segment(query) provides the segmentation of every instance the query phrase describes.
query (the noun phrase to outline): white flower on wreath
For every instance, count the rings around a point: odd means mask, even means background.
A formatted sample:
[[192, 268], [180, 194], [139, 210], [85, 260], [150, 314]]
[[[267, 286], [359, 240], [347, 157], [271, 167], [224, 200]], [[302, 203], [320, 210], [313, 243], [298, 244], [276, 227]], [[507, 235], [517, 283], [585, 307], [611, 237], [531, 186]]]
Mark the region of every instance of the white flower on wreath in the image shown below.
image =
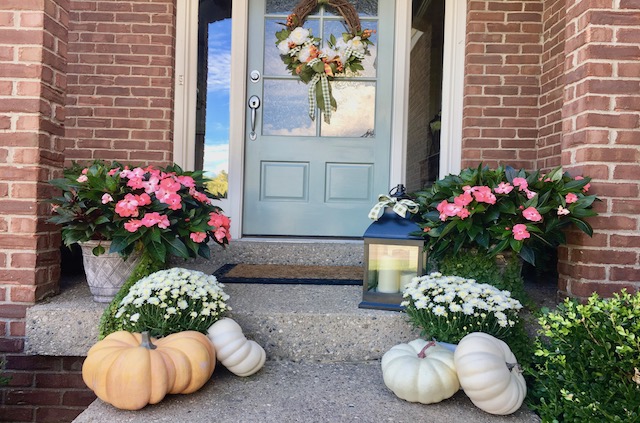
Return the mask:
[[297, 45], [301, 45], [305, 43], [310, 36], [310, 32], [308, 29], [301, 27], [297, 27], [290, 33], [289, 38], [290, 40]]
[[311, 44], [307, 45], [306, 45], [301, 48], [299, 53], [298, 54], [298, 60], [303, 63], [307, 62], [311, 54]]
[[358, 53], [364, 54], [365, 50], [365, 45], [362, 41], [360, 36], [356, 36], [347, 42], [347, 45], [353, 50]]
[[277, 47], [281, 55], [285, 55], [289, 53], [290, 50], [289, 43], [292, 41], [288, 38], [278, 43]]

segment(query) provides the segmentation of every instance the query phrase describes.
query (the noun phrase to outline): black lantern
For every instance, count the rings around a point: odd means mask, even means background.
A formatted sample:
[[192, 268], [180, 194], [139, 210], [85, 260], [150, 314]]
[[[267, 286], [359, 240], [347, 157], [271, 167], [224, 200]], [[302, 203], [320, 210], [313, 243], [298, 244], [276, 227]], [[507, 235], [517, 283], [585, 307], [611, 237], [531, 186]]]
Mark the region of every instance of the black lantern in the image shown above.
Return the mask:
[[[391, 310], [399, 311], [403, 309], [401, 305], [403, 289], [412, 279], [423, 275], [426, 263], [426, 253], [424, 249], [425, 240], [410, 234], [420, 231], [420, 227], [410, 219], [417, 210], [417, 205], [407, 196], [403, 185], [399, 185], [391, 191], [389, 196], [380, 196], [379, 202], [370, 213], [370, 217], [376, 219], [367, 229], [364, 234], [364, 258], [363, 301], [359, 304], [359, 308], [365, 308]], [[377, 219], [380, 209], [384, 209], [382, 215]]]

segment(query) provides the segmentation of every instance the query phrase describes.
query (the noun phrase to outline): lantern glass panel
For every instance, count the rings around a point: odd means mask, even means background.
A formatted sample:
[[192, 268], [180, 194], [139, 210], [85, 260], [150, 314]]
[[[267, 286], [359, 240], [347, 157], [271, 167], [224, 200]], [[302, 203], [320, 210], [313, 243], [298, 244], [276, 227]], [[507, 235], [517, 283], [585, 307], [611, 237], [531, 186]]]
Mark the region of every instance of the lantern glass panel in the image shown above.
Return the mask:
[[369, 245], [368, 266], [368, 290], [371, 291], [390, 294], [395, 293], [400, 293], [411, 280], [419, 274], [420, 260], [421, 250], [419, 246], [411, 245], [383, 244], [373, 243]]

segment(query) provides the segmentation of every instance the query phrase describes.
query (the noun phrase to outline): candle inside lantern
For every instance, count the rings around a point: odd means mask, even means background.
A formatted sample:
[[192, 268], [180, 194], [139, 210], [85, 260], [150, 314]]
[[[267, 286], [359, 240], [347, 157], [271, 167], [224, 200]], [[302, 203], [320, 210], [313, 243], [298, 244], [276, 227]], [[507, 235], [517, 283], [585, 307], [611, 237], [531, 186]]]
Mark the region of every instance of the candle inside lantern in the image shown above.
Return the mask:
[[399, 292], [400, 286], [400, 269], [399, 271], [397, 260], [389, 255], [382, 255], [378, 262], [378, 280], [377, 291], [383, 293], [395, 293]]
[[416, 273], [411, 271], [407, 272], [403, 272], [400, 278], [400, 289], [403, 291], [410, 282], [411, 282], [414, 277], [416, 277]]

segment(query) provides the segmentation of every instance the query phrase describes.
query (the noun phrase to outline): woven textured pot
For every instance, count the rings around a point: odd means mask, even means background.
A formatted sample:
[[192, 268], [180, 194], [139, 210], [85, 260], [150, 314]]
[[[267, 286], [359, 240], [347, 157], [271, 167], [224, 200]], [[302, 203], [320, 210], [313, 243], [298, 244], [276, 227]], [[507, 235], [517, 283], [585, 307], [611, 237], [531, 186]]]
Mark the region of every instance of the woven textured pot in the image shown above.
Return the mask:
[[94, 301], [104, 303], [110, 302], [136, 266], [140, 259], [140, 254], [133, 254], [125, 261], [118, 253], [108, 253], [110, 247], [111, 241], [102, 241], [100, 242], [107, 252], [99, 256], [92, 255], [92, 249], [98, 245], [99, 241], [88, 241], [80, 243], [82, 249], [83, 261], [87, 283], [93, 296]]

